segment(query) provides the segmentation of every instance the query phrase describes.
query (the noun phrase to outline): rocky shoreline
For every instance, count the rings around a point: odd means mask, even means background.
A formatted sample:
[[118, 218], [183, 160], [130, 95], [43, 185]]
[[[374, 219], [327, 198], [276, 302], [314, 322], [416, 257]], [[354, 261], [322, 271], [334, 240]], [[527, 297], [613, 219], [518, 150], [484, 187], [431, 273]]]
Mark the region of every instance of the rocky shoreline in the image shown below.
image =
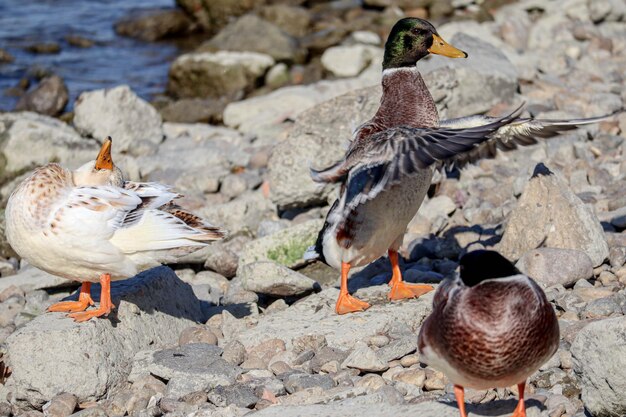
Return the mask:
[[[305, 49], [318, 51], [318, 64], [328, 76], [304, 82], [308, 62], [300, 60], [300, 45], [273, 51], [216, 49], [184, 55], [173, 62], [170, 83], [177, 92], [223, 87], [219, 97], [192, 97], [150, 105], [126, 86], [86, 92], [75, 102], [73, 116], [62, 120], [30, 112], [0, 113], [0, 197], [4, 205], [13, 188], [34, 167], [54, 160], [73, 168], [94, 157], [102, 137], [113, 135], [116, 164], [132, 179], [165, 182], [184, 194], [184, 205], [229, 231], [229, 238], [188, 256], [181, 264], [158, 268], [113, 285], [114, 315], [79, 325], [57, 313], [43, 314], [47, 306], [76, 292], [76, 285], [40, 271], [17, 259], [4, 240], [0, 244], [0, 350], [9, 372], [0, 373], [0, 415], [95, 416], [329, 416], [364, 413], [386, 416], [457, 416], [452, 386], [443, 374], [420, 363], [416, 333], [431, 309], [432, 295], [393, 304], [386, 299], [391, 272], [385, 258], [352, 273], [349, 288], [373, 306], [364, 313], [338, 316], [333, 312], [340, 274], [326, 265], [301, 259], [305, 248], [313, 243], [337, 190], [312, 183], [307, 168], [328, 165], [341, 154], [353, 128], [371, 116], [378, 105], [382, 35], [364, 18], [361, 26], [348, 27], [339, 39]], [[437, 283], [454, 273], [462, 252], [485, 247], [502, 252], [542, 285], [560, 320], [560, 350], [528, 381], [528, 416], [613, 416], [626, 414], [625, 318], [626, 308], [626, 113], [604, 122], [440, 176], [407, 231], [401, 251], [406, 281]], [[432, 58], [419, 66], [443, 119], [487, 111], [497, 115], [524, 100], [531, 115], [544, 118], [590, 117], [617, 112], [626, 103], [626, 7], [620, 0], [545, 2], [526, 0], [494, 10], [492, 22], [451, 22], [438, 28], [442, 37], [470, 54], [467, 60], [445, 61]], [[238, 24], [262, 25], [300, 22], [279, 14], [280, 8], [303, 8], [296, 5], [270, 5], [250, 16], [247, 9], [207, 15], [220, 25], [212, 44], [233, 41], [227, 32]], [[513, 388], [466, 392], [470, 415], [509, 416], [515, 406]], [[420, 2], [377, 0], [377, 16], [398, 17], [386, 10]], [[321, 28], [323, 21], [280, 30], [302, 39], [301, 26]], [[164, 109], [176, 105], [189, 118], [180, 123]], [[192, 122], [209, 120], [206, 109], [218, 101], [220, 110], [209, 118], [220, 125]]]

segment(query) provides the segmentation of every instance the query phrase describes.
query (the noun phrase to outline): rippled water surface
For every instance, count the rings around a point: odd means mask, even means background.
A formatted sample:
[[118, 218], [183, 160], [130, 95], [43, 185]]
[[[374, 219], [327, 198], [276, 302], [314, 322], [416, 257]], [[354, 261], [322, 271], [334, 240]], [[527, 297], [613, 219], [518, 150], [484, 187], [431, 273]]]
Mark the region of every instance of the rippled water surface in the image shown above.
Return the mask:
[[[136, 9], [174, 7], [174, 0], [0, 0], [0, 47], [8, 51], [16, 59], [11, 63], [0, 64], [0, 110], [12, 110], [17, 99], [4, 94], [5, 89], [16, 85], [21, 78], [34, 76], [40, 69], [53, 71], [64, 79], [70, 91], [70, 106], [81, 91], [127, 84], [142, 97], [147, 98], [164, 90], [169, 63], [177, 54], [176, 46], [166, 43], [147, 43], [115, 35], [113, 28], [115, 22]], [[35, 54], [25, 50], [30, 44], [53, 41], [59, 43], [62, 51], [57, 54]], [[94, 41], [95, 45], [90, 48], [81, 48], [69, 45], [63, 38], [67, 35], [79, 35]]]

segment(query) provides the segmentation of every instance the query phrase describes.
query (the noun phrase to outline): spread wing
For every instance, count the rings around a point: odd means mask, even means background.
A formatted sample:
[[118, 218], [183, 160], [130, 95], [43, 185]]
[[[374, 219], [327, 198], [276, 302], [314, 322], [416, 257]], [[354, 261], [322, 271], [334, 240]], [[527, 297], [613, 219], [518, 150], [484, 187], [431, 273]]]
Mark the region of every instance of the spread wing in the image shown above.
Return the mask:
[[[563, 120], [555, 119], [551, 120], [545, 119], [519, 118], [501, 127], [491, 134], [488, 139], [468, 152], [456, 156], [447, 163], [459, 166], [471, 163], [483, 158], [492, 158], [496, 156], [497, 150], [508, 151], [516, 149], [520, 146], [525, 146], [538, 143], [537, 138], [545, 139], [553, 137], [567, 131], [576, 129], [581, 126], [600, 122], [611, 118], [614, 114], [590, 118]], [[441, 121], [439, 126], [447, 128], [468, 128], [491, 123], [497, 118], [479, 115]]]
[[473, 127], [459, 129], [447, 128], [415, 128], [403, 127], [391, 129], [375, 134], [362, 146], [352, 149], [343, 161], [342, 169], [348, 172], [342, 205], [332, 213], [342, 219], [347, 218], [350, 212], [358, 206], [374, 198], [379, 194], [397, 184], [405, 178], [434, 165], [444, 163], [458, 155], [474, 149], [476, 145], [486, 140], [501, 127], [513, 122], [521, 110], [521, 106], [509, 115], [495, 119], [489, 123]]

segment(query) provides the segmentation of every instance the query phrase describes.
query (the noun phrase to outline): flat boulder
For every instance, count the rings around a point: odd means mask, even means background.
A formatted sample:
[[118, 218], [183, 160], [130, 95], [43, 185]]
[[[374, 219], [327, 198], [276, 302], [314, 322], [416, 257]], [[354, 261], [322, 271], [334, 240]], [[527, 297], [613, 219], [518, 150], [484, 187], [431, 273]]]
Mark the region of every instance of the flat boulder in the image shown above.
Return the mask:
[[[177, 344], [179, 335], [185, 329], [203, 319], [200, 303], [189, 285], [184, 283], [168, 267], [159, 267], [140, 274], [133, 278], [112, 283], [112, 300], [117, 307], [108, 318], [93, 319], [89, 322], [77, 323], [62, 313], [46, 313], [29, 322], [7, 339], [7, 361], [13, 372], [5, 387], [12, 393], [12, 402], [21, 408], [28, 407], [40, 408], [55, 395], [63, 392], [74, 394], [80, 402], [97, 400], [125, 388], [135, 354], [142, 350], [163, 348]], [[99, 285], [92, 285], [92, 297], [98, 303]]]

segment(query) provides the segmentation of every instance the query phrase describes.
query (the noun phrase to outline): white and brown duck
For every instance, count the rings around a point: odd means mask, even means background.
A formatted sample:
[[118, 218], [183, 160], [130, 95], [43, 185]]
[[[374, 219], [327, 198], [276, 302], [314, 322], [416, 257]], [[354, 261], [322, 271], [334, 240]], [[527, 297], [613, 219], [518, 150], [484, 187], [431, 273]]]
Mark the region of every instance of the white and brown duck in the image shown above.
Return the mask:
[[554, 311], [541, 288], [530, 278], [521, 273], [505, 258], [495, 251], [480, 250], [468, 253], [460, 259], [460, 273], [455, 278], [444, 280], [435, 293], [432, 312], [422, 325], [418, 339], [418, 347], [421, 361], [443, 372], [455, 386], [455, 392], [461, 417], [467, 417], [464, 402], [464, 388], [484, 389], [517, 385], [519, 394], [519, 402], [514, 412], [513, 417], [525, 417], [524, 389], [527, 378], [532, 374], [556, 352], [559, 344], [559, 325]]
[[[144, 183], [124, 181], [122, 173], [113, 163], [111, 155], [112, 140], [108, 137], [96, 158], [72, 172], [55, 163], [38, 168], [17, 187], [10, 197], [6, 209], [6, 234], [9, 242], [17, 254], [34, 266], [55, 275], [82, 283], [78, 301], [66, 301], [52, 305], [48, 311], [66, 312], [78, 322], [109, 314], [113, 306], [110, 295], [110, 282], [131, 277], [143, 270], [174, 261], [180, 256], [199, 249], [211, 241], [222, 239], [225, 233], [219, 228], [179, 207], [175, 202], [179, 195], [171, 191], [169, 187], [155, 183]], [[90, 292], [92, 282], [101, 282], [100, 308], [88, 310], [94, 304]]]
[[369, 304], [350, 295], [347, 289], [348, 274], [351, 267], [366, 265], [387, 253], [392, 266], [389, 300], [397, 300], [416, 297], [432, 290], [433, 286], [404, 283], [398, 263], [398, 251], [408, 224], [417, 212], [430, 185], [434, 170], [442, 165], [467, 163], [482, 157], [495, 156], [496, 149], [511, 150], [517, 146], [536, 143], [535, 137], [549, 137], [582, 124], [595, 123], [605, 118], [569, 120], [539, 120], [519, 117], [520, 109], [505, 117], [474, 116], [440, 122], [435, 104], [416, 66], [418, 61], [431, 53], [453, 58], [468, 57], [466, 53], [446, 43], [429, 22], [418, 18], [405, 18], [397, 22], [392, 29], [385, 46], [382, 83], [383, 93], [379, 108], [374, 117], [357, 128], [345, 156], [331, 167], [321, 170], [312, 170], [313, 181], [324, 183], [340, 183], [340, 195], [331, 208], [314, 247], [310, 248], [306, 258], [318, 257], [331, 266], [341, 270], [341, 286], [336, 308], [338, 315], [367, 309]]

